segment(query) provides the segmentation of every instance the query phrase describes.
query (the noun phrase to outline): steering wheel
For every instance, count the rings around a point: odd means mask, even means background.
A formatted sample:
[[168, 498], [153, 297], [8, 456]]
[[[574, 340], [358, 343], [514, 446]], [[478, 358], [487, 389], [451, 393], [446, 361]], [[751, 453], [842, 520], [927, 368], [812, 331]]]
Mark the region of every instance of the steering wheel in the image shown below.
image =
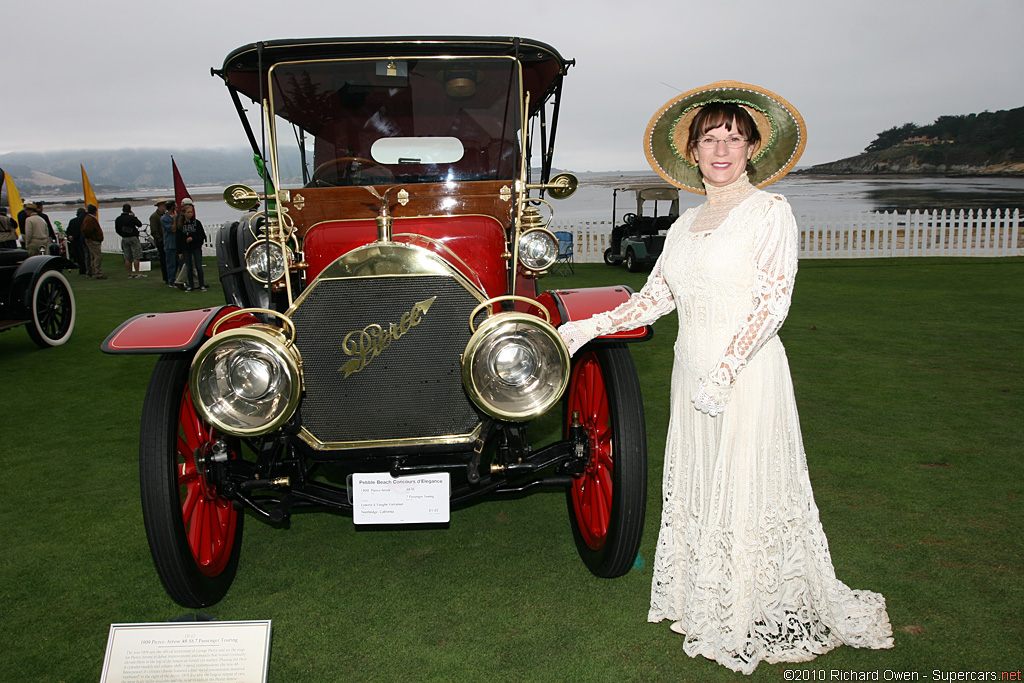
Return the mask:
[[[388, 169], [374, 160], [356, 156], [344, 156], [333, 159], [321, 164], [314, 170], [310, 182], [311, 186], [325, 187], [345, 185], [352, 185], [375, 184], [373, 183], [363, 183], [362, 172], [364, 167], [378, 168], [380, 172], [369, 177], [382, 179], [385, 183], [394, 181], [394, 174]], [[358, 163], [360, 168], [354, 172], [350, 166], [354, 163]], [[325, 170], [335, 169], [333, 174], [325, 173]]]
[[628, 213], [623, 216], [623, 221], [625, 225], [632, 225], [635, 221], [638, 216], [634, 213]]

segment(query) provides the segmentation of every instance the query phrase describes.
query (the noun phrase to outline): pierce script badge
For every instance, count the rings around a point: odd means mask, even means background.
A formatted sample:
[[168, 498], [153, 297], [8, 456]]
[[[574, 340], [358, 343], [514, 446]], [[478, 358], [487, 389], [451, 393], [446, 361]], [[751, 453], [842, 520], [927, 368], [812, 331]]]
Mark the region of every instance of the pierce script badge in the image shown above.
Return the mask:
[[350, 332], [343, 338], [343, 350], [345, 354], [353, 357], [337, 370], [344, 373], [343, 380], [354, 374], [361, 371], [376, 357], [420, 323], [437, 297], [436, 296], [414, 304], [410, 311], [403, 313], [399, 321], [390, 323], [386, 329], [381, 325], [376, 323], [368, 325], [362, 329]]

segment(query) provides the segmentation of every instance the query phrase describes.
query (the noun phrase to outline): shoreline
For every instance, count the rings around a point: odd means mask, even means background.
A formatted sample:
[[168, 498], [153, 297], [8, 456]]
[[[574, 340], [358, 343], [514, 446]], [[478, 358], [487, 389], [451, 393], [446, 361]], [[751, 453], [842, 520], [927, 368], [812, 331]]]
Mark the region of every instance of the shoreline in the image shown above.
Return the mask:
[[[173, 191], [165, 195], [141, 196], [118, 196], [107, 198], [98, 198], [98, 209], [118, 209], [125, 203], [131, 204], [133, 208], [139, 206], [155, 206], [157, 199], [164, 197], [173, 199]], [[51, 200], [44, 196], [37, 199], [25, 200], [30, 201], [43, 202], [46, 207], [74, 207], [84, 206], [85, 202], [83, 198], [71, 200], [65, 199]], [[223, 198], [223, 194], [219, 192], [203, 192], [190, 193], [193, 201], [215, 201]]]
[[901, 180], [922, 179], [984, 179], [1007, 178], [1024, 178], [1024, 172], [1018, 173], [888, 173], [884, 172], [876, 173], [822, 171], [804, 170], [798, 169], [791, 172], [794, 176], [822, 179], [841, 179], [860, 180], [883, 179]]

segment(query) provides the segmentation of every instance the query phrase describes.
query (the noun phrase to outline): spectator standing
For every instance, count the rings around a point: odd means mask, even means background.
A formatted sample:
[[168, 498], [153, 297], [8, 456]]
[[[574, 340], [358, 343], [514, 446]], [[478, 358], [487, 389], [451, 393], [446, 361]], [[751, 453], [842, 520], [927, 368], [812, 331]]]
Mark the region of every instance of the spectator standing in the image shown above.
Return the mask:
[[163, 281], [167, 282], [167, 266], [165, 257], [163, 231], [162, 227], [161, 220], [166, 211], [167, 199], [161, 198], [155, 204], [156, 210], [150, 215], [149, 222], [150, 234], [157, 251], [160, 264], [161, 274]]
[[85, 209], [78, 208], [76, 216], [69, 221], [66, 233], [71, 254], [71, 258], [78, 266], [79, 274], [88, 275], [89, 273], [88, 254], [81, 231], [83, 219], [86, 213]]
[[183, 204], [181, 225], [177, 232], [177, 236], [180, 248], [182, 252], [188, 283], [185, 291], [193, 291], [195, 287], [195, 280], [197, 275], [200, 291], [207, 291], [202, 265], [202, 247], [206, 237], [202, 224], [195, 216], [195, 212], [193, 203]]
[[115, 220], [115, 231], [122, 237], [121, 247], [126, 269], [129, 278], [146, 277], [140, 271], [140, 262], [142, 255], [141, 242], [139, 236], [142, 224], [131, 209], [131, 205], [126, 203], [122, 208], [122, 213]]
[[102, 270], [102, 250], [103, 232], [97, 217], [97, 207], [90, 203], [87, 208], [87, 213], [82, 222], [82, 233], [89, 253], [90, 275], [96, 279], [108, 279]]
[[35, 201], [37, 214], [46, 222], [48, 234], [51, 243], [56, 244], [57, 242], [57, 237], [50, 220], [48, 216], [44, 211], [44, 202], [40, 200]]
[[24, 206], [26, 216], [23, 229], [27, 249], [31, 256], [49, 252], [49, 246], [52, 242], [46, 222], [38, 213], [36, 203], [29, 203]]
[[7, 207], [0, 207], [0, 248], [8, 248], [10, 249], [17, 248], [17, 241], [18, 235], [14, 221], [7, 214]]
[[167, 268], [167, 282], [170, 287], [175, 287], [174, 283], [180, 263], [177, 247], [175, 228], [175, 223], [176, 205], [174, 200], [169, 200], [166, 204], [166, 210], [164, 214], [161, 218], [161, 224], [164, 240], [165, 256]]

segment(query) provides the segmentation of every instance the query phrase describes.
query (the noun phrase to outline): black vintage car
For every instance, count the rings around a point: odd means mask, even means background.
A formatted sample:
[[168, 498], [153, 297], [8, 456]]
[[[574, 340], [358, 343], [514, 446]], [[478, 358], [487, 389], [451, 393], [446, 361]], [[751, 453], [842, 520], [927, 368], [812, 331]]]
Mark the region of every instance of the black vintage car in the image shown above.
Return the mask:
[[[648, 337], [646, 328], [596, 340], [570, 359], [555, 326], [615, 306], [630, 294], [623, 286], [539, 292], [537, 281], [557, 260], [558, 242], [548, 228], [552, 199], [571, 195], [577, 181], [568, 174], [549, 177], [563, 80], [573, 63], [542, 42], [509, 37], [377, 37], [262, 42], [237, 48], [213, 74], [227, 85], [266, 181], [258, 191], [237, 184], [224, 191], [227, 202], [246, 214], [217, 235], [217, 261], [227, 303], [214, 308], [137, 316], [117, 329], [102, 345], [108, 353], [160, 353], [143, 407], [140, 456], [143, 515], [155, 566], [170, 596], [185, 606], [205, 606], [222, 599], [236, 572], [246, 516], [280, 524], [302, 509], [329, 508], [349, 513], [357, 524], [448, 523], [451, 509], [488, 495], [519, 494], [542, 486], [563, 489], [578, 552], [594, 575], [613, 578], [630, 570], [638, 549], [645, 511], [647, 462], [642, 398], [628, 343]], [[562, 439], [542, 447], [531, 443], [529, 423], [550, 411], [561, 413]]]
[[32, 340], [40, 347], [45, 348], [62, 345], [72, 337], [76, 316], [76, 306], [72, 287], [61, 271], [73, 265], [62, 257], [43, 255], [29, 256], [29, 252], [23, 249], [0, 249], [0, 332], [24, 326]]

